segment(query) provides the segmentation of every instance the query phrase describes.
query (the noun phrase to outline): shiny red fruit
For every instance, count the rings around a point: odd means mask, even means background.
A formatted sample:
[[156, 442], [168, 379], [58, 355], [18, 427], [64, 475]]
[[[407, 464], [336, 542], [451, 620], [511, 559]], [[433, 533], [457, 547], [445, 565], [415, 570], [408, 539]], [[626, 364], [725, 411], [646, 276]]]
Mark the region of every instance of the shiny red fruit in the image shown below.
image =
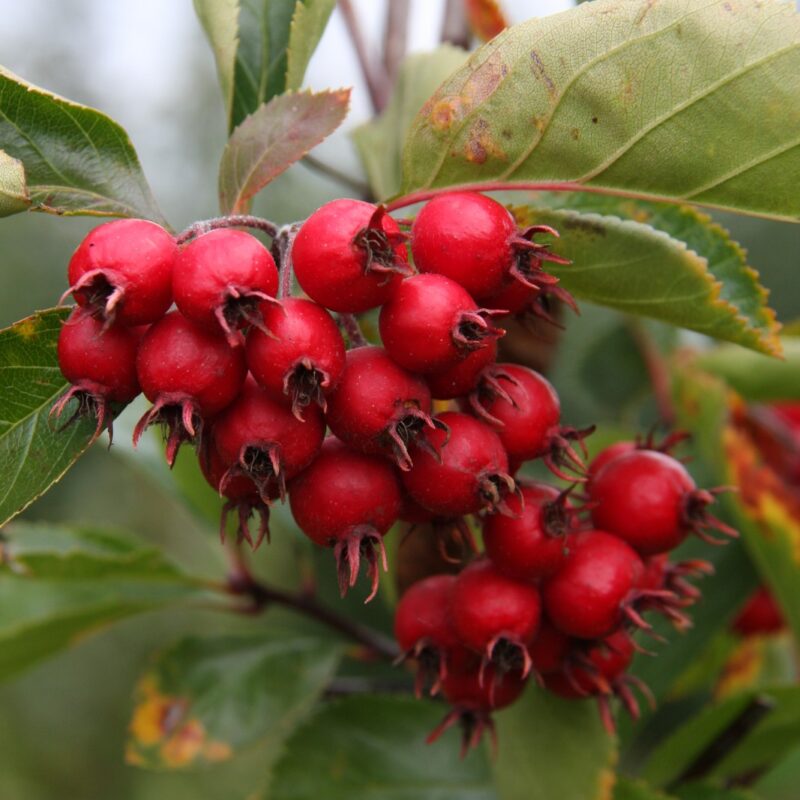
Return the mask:
[[768, 589], [762, 586], [753, 593], [735, 619], [732, 624], [733, 630], [743, 636], [750, 636], [774, 633], [781, 631], [787, 626], [781, 609]]

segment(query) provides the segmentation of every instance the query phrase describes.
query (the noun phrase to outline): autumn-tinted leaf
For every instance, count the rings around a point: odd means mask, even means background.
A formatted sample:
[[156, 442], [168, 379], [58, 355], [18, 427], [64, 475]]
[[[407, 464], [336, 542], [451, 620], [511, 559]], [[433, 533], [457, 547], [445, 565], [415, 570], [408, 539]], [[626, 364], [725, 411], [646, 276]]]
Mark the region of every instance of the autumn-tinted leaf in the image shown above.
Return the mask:
[[25, 210], [31, 205], [25, 181], [24, 167], [21, 162], [0, 150], [0, 217], [14, 214]]

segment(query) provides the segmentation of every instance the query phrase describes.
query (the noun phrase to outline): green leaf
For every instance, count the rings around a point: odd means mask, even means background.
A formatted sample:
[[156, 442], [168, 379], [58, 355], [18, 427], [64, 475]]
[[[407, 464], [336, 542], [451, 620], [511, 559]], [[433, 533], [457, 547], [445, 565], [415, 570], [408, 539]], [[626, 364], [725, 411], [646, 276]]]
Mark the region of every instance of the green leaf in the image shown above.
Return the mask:
[[92, 440], [96, 424], [88, 419], [83, 419], [61, 431], [57, 431], [49, 415], [53, 403], [68, 385], [58, 367], [57, 342], [62, 322], [69, 315], [69, 309], [53, 309], [37, 313], [0, 331], [0, 527], [24, 509], [58, 480], [84, 451]]
[[347, 114], [350, 89], [315, 93], [308, 92], [284, 94], [271, 100], [245, 119], [234, 131], [225, 148], [220, 165], [219, 182], [220, 207], [223, 213], [242, 213], [246, 211], [253, 196], [325, 138], [339, 126]]
[[518, 702], [496, 714], [499, 743], [498, 755], [493, 765], [500, 800], [603, 800], [609, 796], [615, 779], [616, 740], [604, 731], [595, 703], [563, 700], [532, 686]]
[[401, 160], [403, 147], [411, 124], [425, 101], [446, 77], [466, 61], [467, 53], [460, 48], [448, 45], [443, 45], [431, 52], [411, 55], [404, 61], [387, 107], [380, 116], [358, 127], [352, 134], [369, 180], [370, 187], [377, 198], [387, 198], [397, 193], [401, 187], [402, 173]]
[[695, 783], [680, 787], [676, 790], [676, 797], [679, 800], [760, 800], [760, 796], [748, 790], [742, 789], [731, 789], [723, 788], [707, 783]]
[[641, 781], [636, 781], [620, 776], [615, 784], [614, 789], [613, 800], [672, 800], [667, 795], [647, 785]]
[[160, 654], [139, 682], [126, 750], [127, 762], [146, 767], [173, 769], [226, 760], [240, 749], [260, 740], [266, 740], [262, 749], [265, 760], [270, 761], [276, 757], [284, 740], [307, 715], [336, 670], [341, 649], [335, 644], [310, 638], [284, 638], [256, 636], [218, 636], [186, 639]]
[[481, 48], [427, 102], [412, 129], [404, 157], [404, 192], [487, 182], [544, 187], [551, 184], [658, 200], [689, 202], [795, 221], [800, 219], [800, 200], [795, 181], [800, 165], [800, 20], [792, 4], [770, 0], [718, 0], [700, 5], [678, 0], [594, 1], [565, 12], [512, 27]]
[[425, 737], [438, 723], [447, 709], [437, 704], [400, 697], [362, 696], [327, 703], [287, 741], [285, 754], [275, 765], [268, 797], [272, 800], [303, 800], [314, 797], [338, 800], [496, 800], [484, 754], [478, 749], [463, 760], [458, 759], [458, 732], [453, 730], [432, 745], [426, 745]]
[[74, 527], [45, 523], [25, 523], [17, 521], [4, 529], [0, 552], [0, 572], [9, 572], [29, 578], [75, 581], [101, 579], [124, 580], [165, 580], [179, 583], [184, 578], [176, 566], [167, 560], [161, 551], [146, 544], [140, 539], [131, 535], [85, 527]]
[[30, 205], [30, 201], [25, 180], [24, 168], [21, 162], [0, 150], [0, 217], [12, 215], [28, 209]]
[[238, 39], [239, 0], [194, 0], [195, 11], [213, 50], [227, 115], [229, 119], [233, 98], [234, 70]]
[[0, 68], [0, 148], [23, 165], [30, 210], [59, 214], [134, 217], [147, 218], [165, 225], [164, 219], [152, 195], [129, 137], [118, 124], [98, 111], [62, 98], [30, 84], [8, 71]]
[[780, 345], [772, 331], [756, 325], [725, 297], [723, 286], [709, 268], [708, 260], [687, 247], [684, 243], [646, 224], [592, 213], [527, 208], [519, 212], [525, 222], [550, 225], [562, 234], [553, 249], [573, 262], [567, 265], [547, 264], [547, 270], [561, 279], [562, 285], [576, 297], [632, 314], [642, 315], [774, 355]]
[[287, 56], [286, 90], [296, 90], [301, 87], [309, 61], [326, 28], [329, 19], [337, 0], [305, 0], [297, 3], [291, 25]]
[[56, 582], [19, 577], [1, 576], [0, 581], [0, 680], [5, 680], [44, 659], [78, 643], [87, 635], [126, 617], [165, 606], [186, 598], [192, 591], [187, 586], [165, 582], [130, 583], [119, 581], [96, 581]]
[[699, 367], [724, 379], [733, 389], [747, 400], [755, 402], [768, 402], [800, 399], [800, 337], [783, 337], [782, 348], [784, 358], [780, 360], [745, 351], [733, 346], [722, 346], [699, 355], [696, 362]]

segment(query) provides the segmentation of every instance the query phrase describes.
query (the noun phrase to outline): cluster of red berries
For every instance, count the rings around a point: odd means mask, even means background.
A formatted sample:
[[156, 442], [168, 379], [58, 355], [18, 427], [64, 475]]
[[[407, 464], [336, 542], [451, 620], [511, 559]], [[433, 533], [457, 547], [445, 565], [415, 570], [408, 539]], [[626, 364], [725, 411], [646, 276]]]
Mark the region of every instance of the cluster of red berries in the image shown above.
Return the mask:
[[[142, 391], [153, 404], [135, 428], [135, 442], [152, 423], [164, 426], [170, 466], [183, 442], [194, 443], [207, 481], [226, 498], [221, 529], [230, 510], [238, 514], [238, 536], [256, 546], [268, 535], [269, 504], [288, 495], [296, 524], [314, 543], [334, 549], [342, 593], [354, 584], [365, 561], [374, 597], [385, 552], [382, 538], [398, 520], [429, 524], [444, 542], [454, 533], [475, 549], [471, 528], [481, 522], [487, 557], [474, 561], [456, 577], [438, 575], [413, 586], [397, 610], [397, 638], [455, 709], [449, 720], [471, 719], [470, 737], [479, 736], [491, 710], [513, 701], [532, 672], [560, 695], [609, 697], [615, 692], [635, 711], [626, 669], [634, 650], [629, 627], [651, 628], [640, 614], [659, 609], [680, 625], [688, 623], [682, 609], [698, 596], [684, 578], [704, 570], [703, 564], [668, 565], [665, 555], [690, 532], [721, 525], [705, 512], [715, 493], [698, 490], [680, 463], [660, 452], [626, 443], [604, 452], [586, 469], [577, 448], [589, 432], [561, 425], [559, 397], [545, 378], [524, 366], [497, 363], [498, 318], [511, 313], [548, 317], [551, 299], [573, 300], [542, 267], [546, 261], [565, 262], [535, 238], [557, 232], [541, 225], [520, 230], [506, 207], [478, 193], [448, 193], [427, 202], [412, 224], [393, 219], [384, 208], [353, 200], [334, 200], [313, 213], [290, 238], [275, 237], [271, 254], [253, 235], [228, 227], [196, 228], [176, 239], [154, 223], [139, 220], [113, 221], [94, 230], [77, 249], [69, 265], [70, 291], [79, 305], [63, 327], [58, 347], [62, 371], [73, 386], [53, 409], [59, 414], [76, 399], [76, 412], [95, 412], [99, 431], [111, 422], [115, 409]], [[514, 479], [522, 463], [539, 458], [560, 478], [585, 484], [591, 523], [584, 523], [570, 492]], [[378, 308], [382, 346], [368, 346], [353, 315]], [[293, 273], [306, 297], [287, 296]], [[260, 518], [258, 536], [252, 537], [248, 522], [254, 513]]]

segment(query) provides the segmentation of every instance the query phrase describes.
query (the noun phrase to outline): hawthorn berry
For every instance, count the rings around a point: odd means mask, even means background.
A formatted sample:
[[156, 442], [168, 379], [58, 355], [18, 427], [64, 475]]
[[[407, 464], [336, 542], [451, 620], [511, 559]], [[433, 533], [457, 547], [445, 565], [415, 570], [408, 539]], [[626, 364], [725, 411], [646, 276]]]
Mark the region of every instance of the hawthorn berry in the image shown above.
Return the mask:
[[531, 668], [540, 682], [542, 676], [561, 671], [571, 650], [573, 640], [566, 634], [554, 626], [547, 618], [546, 614], [542, 614], [538, 631], [534, 640], [528, 647], [528, 652], [531, 662]]
[[300, 529], [319, 546], [333, 547], [338, 569], [339, 586], [342, 596], [356, 583], [362, 557], [367, 561], [371, 590], [365, 602], [372, 600], [378, 589], [378, 557], [386, 571], [387, 567], [383, 537], [397, 519], [401, 504], [401, 490], [393, 467], [384, 459], [354, 451], [334, 437], [328, 437], [315, 460], [290, 483], [289, 494], [292, 513]]
[[737, 615], [731, 626], [734, 631], [743, 636], [751, 636], [776, 633], [784, 629], [786, 625], [782, 612], [770, 591], [762, 585], [750, 596], [744, 606]]
[[213, 441], [226, 468], [220, 489], [224, 494], [227, 484], [237, 476], [244, 476], [253, 481], [265, 505], [279, 496], [283, 499], [287, 482], [313, 461], [322, 446], [325, 430], [325, 423], [321, 412], [314, 406], [308, 408], [303, 420], [298, 420], [287, 407], [276, 401], [249, 376], [234, 402], [218, 417], [213, 426]]
[[503, 330], [492, 326], [491, 317], [503, 312], [478, 308], [469, 293], [457, 283], [441, 275], [433, 274], [421, 274], [403, 280], [382, 308], [379, 320], [380, 333], [385, 349], [396, 363], [412, 372], [424, 373], [455, 366], [472, 351], [486, 347], [488, 342], [503, 335]]
[[394, 459], [401, 469], [408, 470], [412, 464], [407, 445], [419, 438], [425, 428], [443, 428], [443, 424], [430, 418], [431, 402], [430, 392], [423, 379], [406, 371], [396, 364], [382, 347], [360, 347], [347, 352], [345, 368], [336, 387], [328, 399], [327, 421], [332, 433], [352, 447], [366, 453], [381, 454]]
[[231, 347], [241, 343], [241, 335], [237, 333], [238, 329], [248, 325], [264, 327], [261, 305], [265, 302], [278, 303], [274, 298], [278, 289], [278, 273], [273, 257], [260, 241], [249, 233], [233, 229], [218, 229], [206, 233], [192, 240], [180, 249], [173, 270], [172, 287], [176, 305], [184, 316], [203, 328], [216, 332], [223, 331]]
[[65, 294], [72, 294], [77, 303], [107, 324], [118, 323], [129, 327], [157, 322], [166, 312], [172, 302], [172, 273], [177, 254], [177, 245], [173, 236], [156, 223], [139, 219], [122, 219], [106, 223], [94, 229], [85, 237], [72, 256], [68, 268], [70, 287]]
[[113, 415], [111, 403], [127, 404], [140, 393], [136, 369], [136, 354], [141, 336], [140, 330], [119, 325], [107, 325], [93, 317], [88, 310], [79, 307], [74, 309], [61, 328], [57, 348], [58, 360], [62, 375], [73, 385], [53, 406], [50, 413], [60, 417], [71, 400], [78, 401], [75, 410], [67, 425], [79, 416], [90, 415], [97, 419], [96, 436], [107, 426], [111, 437]]
[[160, 424], [165, 428], [167, 441], [166, 454], [171, 467], [182, 442], [195, 442], [200, 439], [204, 423], [230, 405], [238, 395], [247, 373], [242, 348], [231, 348], [224, 337], [201, 328], [185, 318], [180, 312], [174, 310], [149, 328], [143, 337], [136, 358], [137, 375], [145, 396], [155, 405], [140, 418], [134, 431], [134, 445], [138, 442], [145, 429], [152, 424]]
[[508, 494], [517, 491], [516, 484], [508, 472], [508, 458], [500, 440], [495, 432], [474, 417], [457, 412], [444, 412], [437, 417], [438, 427], [425, 431], [412, 447], [413, 465], [402, 476], [405, 489], [417, 503], [441, 517], [456, 517], [474, 513], [484, 509], [509, 513], [505, 500]]
[[454, 399], [471, 393], [476, 387], [484, 369], [495, 362], [497, 355], [497, 345], [496, 340], [488, 340], [485, 346], [470, 352], [465, 358], [448, 368], [442, 369], [424, 376], [433, 398], [438, 399]]
[[612, 460], [595, 474], [589, 488], [589, 497], [592, 504], [592, 520], [597, 527], [611, 532], [623, 539], [644, 556], [667, 552], [678, 546], [690, 532], [707, 541], [719, 543], [705, 532], [707, 528], [714, 528], [731, 537], [737, 536], [737, 532], [708, 513], [707, 507], [722, 489], [699, 490], [682, 463], [663, 453], [650, 450], [635, 450]]
[[303, 410], [310, 404], [316, 404], [324, 411], [327, 406], [326, 396], [334, 389], [345, 367], [345, 345], [336, 323], [325, 309], [313, 302], [299, 298], [286, 298], [277, 306], [262, 306], [263, 322], [269, 334], [257, 328], [249, 332], [246, 345], [246, 358], [251, 373], [257, 382], [276, 399], [290, 405], [294, 414], [302, 419]]
[[361, 312], [385, 303], [403, 276], [411, 274], [405, 243], [406, 236], [402, 233], [398, 224], [380, 207], [361, 201], [349, 199], [337, 199], [322, 206], [305, 221], [298, 232], [292, 248], [292, 258], [295, 275], [301, 287], [312, 300], [333, 311], [351, 313]]

